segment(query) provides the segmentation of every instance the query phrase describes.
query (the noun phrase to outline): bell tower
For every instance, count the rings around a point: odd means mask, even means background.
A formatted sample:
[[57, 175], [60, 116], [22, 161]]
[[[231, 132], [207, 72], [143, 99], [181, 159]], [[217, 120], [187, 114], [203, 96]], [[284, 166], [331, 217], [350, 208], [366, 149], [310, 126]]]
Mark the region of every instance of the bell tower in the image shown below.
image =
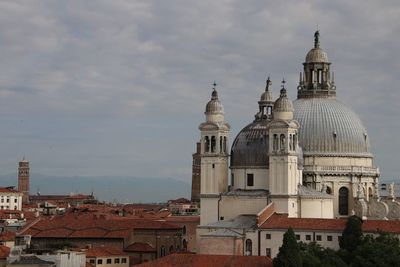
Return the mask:
[[274, 104], [273, 113], [273, 118], [269, 128], [269, 136], [270, 140], [269, 145], [269, 188], [272, 200], [275, 204], [277, 211], [283, 213], [287, 213], [289, 217], [298, 217], [298, 186], [301, 182], [302, 173], [298, 166], [299, 154], [298, 137], [299, 123], [293, 119], [293, 107], [292, 103], [287, 97], [287, 93], [284, 85], [285, 81], [283, 81], [279, 97]]
[[22, 161], [19, 162], [18, 173], [18, 191], [19, 191], [24, 194], [23, 195], [22, 202], [24, 203], [28, 203], [29, 201], [29, 174], [30, 170], [29, 163], [24, 157]]
[[199, 129], [201, 133], [200, 158], [201, 171], [200, 194], [201, 211], [200, 222], [201, 225], [216, 221], [218, 220], [218, 200], [221, 193], [227, 191], [228, 181], [228, 160], [229, 156], [228, 151], [228, 138], [230, 127], [230, 125], [224, 121], [224, 111], [223, 106], [218, 97], [218, 93], [216, 89], [216, 83], [214, 82], [211, 96], [211, 100], [207, 103], [205, 113], [206, 121], [200, 124]]

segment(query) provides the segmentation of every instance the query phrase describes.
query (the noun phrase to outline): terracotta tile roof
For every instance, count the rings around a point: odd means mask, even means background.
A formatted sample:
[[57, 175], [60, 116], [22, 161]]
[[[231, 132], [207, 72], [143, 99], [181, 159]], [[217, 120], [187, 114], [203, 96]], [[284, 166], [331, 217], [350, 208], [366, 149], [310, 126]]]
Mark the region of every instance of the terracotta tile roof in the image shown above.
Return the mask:
[[15, 241], [15, 236], [17, 235], [13, 232], [5, 231], [0, 234], [0, 241]]
[[200, 216], [170, 216], [165, 218], [165, 220], [168, 222], [182, 223], [187, 222], [199, 223], [200, 221]]
[[122, 207], [126, 210], [139, 210], [141, 209], [145, 211], [158, 211], [163, 208], [165, 207], [165, 205], [157, 204], [127, 204]]
[[124, 251], [131, 252], [156, 252], [156, 249], [148, 243], [136, 242], [134, 243], [133, 243], [124, 249]]
[[16, 190], [12, 187], [0, 187], [0, 193], [20, 193], [20, 192]]
[[6, 246], [2, 245], [0, 245], [0, 259], [5, 259], [9, 256], [10, 250], [10, 248]]
[[385, 220], [365, 220], [363, 223], [362, 227], [364, 232], [378, 232], [380, 231], [388, 233], [393, 233], [400, 234], [400, 221], [398, 220], [389, 220], [391, 221]]
[[266, 220], [261, 226], [261, 229], [287, 229], [291, 227], [298, 230], [329, 230], [342, 231], [346, 224], [346, 219], [325, 219], [303, 218], [288, 218], [287, 214], [278, 214], [274, 213], [271, 217]]
[[[325, 219], [303, 218], [288, 218], [286, 214], [277, 214], [275, 213], [261, 225], [261, 229], [287, 229], [290, 227], [297, 230], [323, 230], [336, 231], [340, 232], [343, 231], [346, 225], [347, 219]], [[362, 228], [364, 232], [369, 233], [382, 231], [383, 232], [400, 234], [400, 221], [396, 220], [364, 220], [363, 223]]]
[[93, 248], [88, 249], [85, 251], [87, 259], [88, 258], [105, 257], [114, 256], [123, 256], [127, 255], [122, 251], [111, 247], [95, 247]]
[[170, 230], [181, 230], [180, 226], [166, 222], [160, 221], [155, 221], [139, 219], [120, 219], [116, 220], [112, 219], [103, 219], [87, 218], [80, 216], [76, 217], [68, 216], [58, 216], [47, 219], [41, 219], [27, 228], [25, 228], [20, 232], [21, 234], [30, 235], [34, 238], [44, 238], [46, 237], [61, 238], [129, 238], [134, 229], [147, 229]]
[[172, 254], [153, 261], [137, 265], [135, 266], [142, 267], [205, 267], [209, 266], [216, 267], [224, 267], [228, 266], [233, 267], [244, 267], [248, 266], [255, 267], [272, 267], [272, 261], [269, 257], [259, 256], [242, 256], [220, 255], [210, 255], [188, 254]]

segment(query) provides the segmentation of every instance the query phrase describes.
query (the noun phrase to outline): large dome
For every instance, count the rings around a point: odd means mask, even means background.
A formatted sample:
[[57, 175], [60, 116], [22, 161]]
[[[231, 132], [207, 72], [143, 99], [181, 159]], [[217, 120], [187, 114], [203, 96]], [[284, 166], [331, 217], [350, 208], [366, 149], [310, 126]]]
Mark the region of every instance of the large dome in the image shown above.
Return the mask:
[[262, 120], [260, 121], [256, 121], [248, 125], [242, 129], [236, 137], [232, 145], [231, 154], [231, 168], [250, 167], [268, 167], [269, 163], [268, 154], [268, 120]]
[[345, 156], [368, 157], [372, 157], [368, 135], [358, 116], [350, 109], [334, 98], [301, 98], [294, 101], [294, 118], [300, 123], [299, 142], [305, 156]]

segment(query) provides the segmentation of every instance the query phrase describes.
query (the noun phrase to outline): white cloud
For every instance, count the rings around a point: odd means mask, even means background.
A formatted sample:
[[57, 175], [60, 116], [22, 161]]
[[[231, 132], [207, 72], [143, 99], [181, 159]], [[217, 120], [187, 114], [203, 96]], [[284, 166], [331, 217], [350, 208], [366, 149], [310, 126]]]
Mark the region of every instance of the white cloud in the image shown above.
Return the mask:
[[383, 176], [392, 176], [397, 174], [391, 155], [400, 149], [400, 144], [389, 142], [400, 129], [396, 123], [400, 100], [397, 90], [400, 57], [397, 52], [400, 39], [398, 19], [400, 12], [400, 6], [397, 2], [355, 1], [302, 1], [271, 2], [259, 1], [39, 1], [30, 2], [10, 0], [0, 2], [0, 113], [0, 122], [4, 129], [0, 167], [6, 172], [15, 171], [15, 158], [27, 153], [33, 162], [33, 168], [52, 174], [77, 174], [81, 171], [88, 175], [114, 174], [152, 176], [168, 174], [190, 179], [187, 172], [198, 135], [197, 126], [203, 119], [204, 106], [209, 97], [212, 80], [217, 81], [228, 119], [233, 128], [231, 138], [252, 119], [257, 109], [257, 101], [264, 87], [266, 75], [271, 75], [275, 97], [283, 75], [286, 79], [290, 97], [295, 98], [298, 75], [307, 50], [312, 47], [312, 36], [317, 24], [321, 30], [322, 46], [329, 54], [336, 77], [339, 98], [352, 107], [362, 118], [369, 131]]

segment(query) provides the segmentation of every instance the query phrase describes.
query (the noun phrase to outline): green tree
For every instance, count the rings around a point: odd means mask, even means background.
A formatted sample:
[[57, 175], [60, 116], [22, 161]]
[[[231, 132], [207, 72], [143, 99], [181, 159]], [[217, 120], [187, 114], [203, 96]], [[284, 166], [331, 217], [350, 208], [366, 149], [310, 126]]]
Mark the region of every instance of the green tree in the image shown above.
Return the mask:
[[399, 266], [400, 262], [400, 243], [399, 239], [389, 234], [382, 233], [376, 238], [370, 235], [365, 236], [362, 241], [362, 242], [353, 253], [353, 256], [351, 262], [351, 266], [358, 267], [380, 267]]
[[304, 243], [300, 242], [300, 253], [302, 258], [302, 262], [303, 266], [312, 267], [346, 267], [348, 266], [337, 254], [334, 250], [327, 248], [322, 247], [318, 244], [314, 242], [308, 243]]
[[302, 259], [300, 253], [300, 249], [295, 236], [294, 232], [290, 227], [286, 232], [283, 237], [283, 243], [281, 247], [279, 248], [279, 252], [276, 258], [273, 259], [273, 266], [276, 267], [302, 267]]
[[340, 248], [345, 250], [351, 254], [361, 243], [363, 234], [362, 231], [362, 221], [359, 217], [355, 216], [350, 216], [347, 221], [346, 226], [342, 234], [342, 237], [339, 242]]

